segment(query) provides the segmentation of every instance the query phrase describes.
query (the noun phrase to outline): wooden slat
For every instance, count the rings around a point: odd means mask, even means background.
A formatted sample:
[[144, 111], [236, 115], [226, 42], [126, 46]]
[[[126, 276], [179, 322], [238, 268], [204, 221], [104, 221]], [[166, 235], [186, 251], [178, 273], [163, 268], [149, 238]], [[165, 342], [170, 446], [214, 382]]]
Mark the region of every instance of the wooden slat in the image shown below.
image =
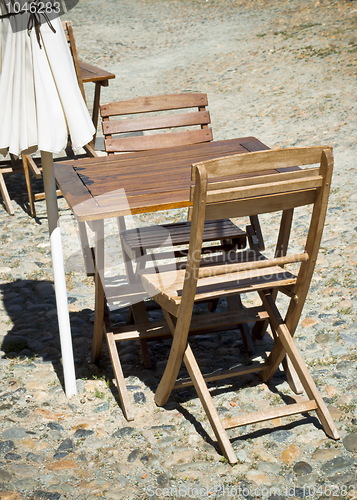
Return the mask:
[[[245, 375], [252, 373], [258, 373], [264, 370], [265, 364], [257, 362], [247, 366], [243, 366], [239, 368], [230, 370], [222, 371], [220, 373], [204, 374], [203, 377], [206, 383], [235, 377]], [[188, 378], [184, 379], [181, 379], [176, 382], [174, 388], [175, 389], [185, 388], [193, 385], [193, 382]]]
[[207, 195], [207, 203], [212, 203], [246, 198], [257, 197], [264, 195], [271, 195], [280, 193], [287, 190], [296, 191], [321, 187], [322, 183], [322, 176], [316, 176], [314, 177], [309, 177], [305, 179], [295, 179], [283, 181], [278, 181], [262, 184], [250, 186], [240, 187], [210, 191]]
[[[176, 224], [159, 226], [153, 226], [128, 230], [121, 233], [122, 242], [132, 248], [156, 248], [164, 243], [170, 237], [172, 243], [176, 245], [183, 241], [187, 243], [190, 233], [191, 225], [188, 221]], [[210, 241], [242, 237], [247, 234], [228, 219], [217, 221], [207, 221], [205, 225], [203, 236], [203, 241]]]
[[[262, 307], [252, 307], [254, 308], [240, 310], [239, 313], [236, 311], [226, 311], [219, 313], [212, 314], [210, 313], [192, 317], [190, 328], [190, 335], [195, 335], [214, 330], [219, 331], [230, 329], [240, 324], [261, 321], [269, 317]], [[113, 328], [113, 337], [115, 341], [122, 341], [126, 340], [159, 338], [172, 336], [167, 324], [160, 322], [153, 322], [148, 324], [137, 324], [134, 326], [126, 325]]]
[[105, 148], [107, 152], [133, 151], [164, 148], [211, 141], [213, 137], [211, 129], [202, 129], [196, 130], [158, 134], [153, 134], [145, 136], [137, 136], [120, 138], [106, 139], [105, 141]]
[[208, 111], [196, 111], [198, 112], [184, 113], [178, 113], [171, 115], [150, 117], [144, 116], [140, 118], [132, 119], [127, 119], [104, 121], [102, 123], [102, 127], [104, 135], [151, 130], [157, 130], [167, 128], [201, 125], [206, 125], [210, 123], [210, 115]]
[[[331, 146], [317, 146], [315, 147], [293, 148], [286, 148], [282, 150], [272, 150], [259, 152], [249, 153], [243, 158], [239, 155], [208, 161], [204, 165], [209, 178], [221, 176], [255, 172], [263, 169], [275, 169], [320, 163], [322, 153], [325, 149], [331, 151]], [[192, 174], [192, 181], [194, 178], [194, 171]], [[279, 153], [283, 150], [284, 154]]]
[[236, 263], [227, 263], [220, 266], [216, 266], [206, 267], [200, 268], [199, 273], [199, 278], [210, 277], [228, 273], [239, 272], [258, 269], [263, 269], [268, 267], [279, 266], [283, 266], [290, 263], [301, 262], [306, 262], [309, 257], [306, 252], [301, 254], [294, 254], [276, 258], [252, 261], [248, 262]]
[[254, 413], [249, 414], [222, 420], [222, 423], [225, 429], [235, 428], [241, 426], [260, 422], [277, 418], [284, 417], [296, 414], [301, 413], [312, 411], [317, 409], [317, 405], [314, 400], [310, 400], [302, 403], [291, 404], [284, 407], [274, 408], [260, 412]]
[[276, 212], [282, 210], [289, 209], [314, 203], [316, 195], [316, 190], [308, 190], [306, 191], [299, 191], [295, 192], [269, 195], [260, 198], [258, 203], [256, 198], [249, 198], [232, 202], [226, 202], [208, 205], [206, 208], [206, 215], [207, 219], [230, 217], [237, 217], [257, 215], [264, 213]]
[[11, 167], [0, 167], [0, 174], [13, 173], [14, 171], [15, 170]]
[[187, 94], [169, 94], [136, 98], [128, 100], [105, 104], [100, 107], [100, 113], [102, 117], [115, 116], [147, 112], [171, 110], [175, 109], [197, 107], [207, 106], [208, 104], [207, 95], [203, 93], [189, 93]]
[[115, 74], [112, 73], [97, 67], [82, 60], [79, 60], [79, 66], [82, 80], [84, 83], [95, 82], [104, 82], [115, 78]]
[[81, 206], [86, 214], [91, 208], [95, 209], [98, 205], [95, 200], [91, 197], [89, 192], [82, 182], [74, 182], [73, 174], [73, 170], [67, 167], [67, 165], [58, 163], [54, 165], [54, 167], [56, 174], [56, 179], [61, 186], [61, 190], [63, 194], [70, 203], [75, 213]]
[[[262, 269], [256, 269], [252, 271], [243, 271], [239, 273], [239, 281], [236, 273], [198, 279], [195, 297], [195, 301], [199, 301], [255, 291], [267, 289], [274, 287], [290, 286], [296, 284], [296, 277], [282, 268], [276, 266]], [[181, 302], [182, 288], [185, 274], [185, 270], [179, 270], [175, 271], [162, 273], [159, 275], [142, 274], [143, 285], [148, 294], [153, 297], [161, 306], [168, 309], [173, 314], [177, 313], [177, 308]]]
[[[34, 200], [37, 201], [43, 200], [47, 197], [46, 196], [44, 192], [40, 193], [35, 193], [33, 196]], [[62, 196], [62, 192], [60, 190], [56, 190], [56, 196]]]
[[[280, 182], [284, 181], [304, 179], [319, 176], [319, 168], [310, 168], [300, 169], [292, 171], [277, 172], [273, 171], [267, 175], [254, 175], [246, 174], [243, 176], [236, 177], [226, 180], [209, 181], [208, 188], [208, 193], [217, 190], [232, 189], [240, 187], [258, 185], [273, 182], [278, 180]], [[192, 185], [190, 198], [192, 198], [194, 190], [194, 185]]]

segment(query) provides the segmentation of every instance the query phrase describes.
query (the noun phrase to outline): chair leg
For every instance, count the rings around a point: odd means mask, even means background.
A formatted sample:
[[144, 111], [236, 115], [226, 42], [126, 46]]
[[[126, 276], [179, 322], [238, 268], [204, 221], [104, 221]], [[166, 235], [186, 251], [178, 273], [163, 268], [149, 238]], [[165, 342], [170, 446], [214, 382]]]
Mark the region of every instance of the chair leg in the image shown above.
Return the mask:
[[126, 385], [120, 361], [116, 344], [113, 333], [109, 332], [106, 336], [110, 355], [115, 376], [121, 405], [124, 416], [128, 421], [134, 420], [134, 414], [132, 410]]
[[224, 455], [232, 465], [233, 464], [237, 463], [237, 458], [225, 429], [221, 421], [206, 384], [192, 351], [191, 347], [187, 344], [183, 359], [190, 376], [206, 414], [222, 451]]
[[14, 211], [4, 179], [3, 175], [0, 171], [0, 192], [2, 196], [7, 212], [11, 215], [14, 215]]
[[177, 378], [182, 362], [187, 343], [187, 338], [190, 326], [190, 322], [186, 321], [186, 324], [182, 325], [166, 311], [163, 310], [168, 325], [173, 335], [173, 339], [166, 367], [155, 394], [155, 403], [159, 406], [165, 405], [171, 393]]
[[34, 201], [34, 197], [31, 182], [29, 168], [27, 159], [26, 155], [22, 155], [22, 161], [25, 179], [28, 197], [30, 210], [30, 214], [32, 217], [36, 217], [36, 210]]
[[288, 356], [285, 356], [282, 362], [283, 367], [285, 372], [288, 383], [292, 391], [296, 394], [302, 394], [303, 392], [303, 387], [300, 381], [293, 364], [292, 363]]
[[[244, 346], [248, 353], [252, 355], [254, 348], [248, 325], [244, 323], [239, 325], [240, 331]], [[241, 311], [244, 309], [241, 298], [238, 294], [234, 296], [228, 296], [227, 299], [228, 306], [230, 310], [234, 310]]]
[[[292, 391], [296, 394], [301, 394], [303, 391], [303, 387], [301, 383], [293, 365], [287, 356], [284, 355], [281, 360], [288, 383]], [[258, 326], [264, 329], [264, 333], [269, 323], [268, 319], [263, 322], [258, 322], [254, 325], [253, 330], [253, 336], [254, 334], [254, 328]], [[271, 299], [275, 302], [277, 295], [277, 290], [273, 290], [270, 295]], [[275, 342], [280, 342], [276, 335], [273, 326], [272, 331]], [[274, 371], [271, 371], [269, 377], [264, 380], [267, 381], [276, 371], [279, 365], [277, 365]], [[261, 292], [260, 296], [264, 302], [263, 296], [265, 292]]]
[[202, 374], [189, 344], [179, 341], [186, 336], [180, 336], [178, 331], [176, 318], [163, 309], [166, 320], [171, 331], [174, 332], [174, 338], [166, 368], [155, 395], [155, 401], [158, 406], [164, 405], [167, 401], [175, 383], [182, 361], [184, 362], [197, 393], [203, 406], [207, 416], [224, 456], [228, 459], [231, 464], [237, 463], [237, 459], [227, 434], [216, 409]]
[[[145, 324], [149, 322], [148, 318], [147, 313], [146, 307], [144, 302], [139, 302], [132, 305], [131, 308], [131, 313], [133, 317], [135, 324]], [[150, 352], [148, 347], [148, 343], [144, 339], [140, 339], [140, 346], [142, 357], [142, 361], [145, 368], [151, 368], [152, 364], [150, 356]]]
[[324, 402], [313, 380], [303, 359], [294, 342], [289, 330], [281, 317], [274, 301], [271, 296], [267, 294], [263, 298], [264, 304], [269, 314], [273, 328], [274, 328], [279, 339], [282, 347], [289, 357], [309, 399], [315, 402], [317, 415], [320, 420], [326, 434], [334, 439], [339, 439], [338, 431]]

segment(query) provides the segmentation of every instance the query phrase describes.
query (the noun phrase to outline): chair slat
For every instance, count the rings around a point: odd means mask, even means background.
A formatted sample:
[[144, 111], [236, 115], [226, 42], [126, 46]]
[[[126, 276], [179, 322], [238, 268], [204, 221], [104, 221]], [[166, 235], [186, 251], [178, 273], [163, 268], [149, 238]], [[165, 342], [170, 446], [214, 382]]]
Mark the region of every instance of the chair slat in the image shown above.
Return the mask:
[[266, 195], [271, 195], [285, 192], [287, 188], [293, 191], [297, 191], [320, 187], [322, 184], [322, 176], [316, 176], [305, 179], [296, 179], [278, 182], [271, 182], [263, 184], [243, 187], [238, 187], [226, 189], [221, 189], [208, 192], [207, 197], [207, 203], [211, 203], [255, 197]]
[[207, 142], [211, 141], [213, 137], [211, 129], [199, 129], [201, 130], [196, 130], [177, 132], [150, 135], [135, 137], [136, 136], [114, 139], [105, 139], [105, 147], [107, 152], [117, 152], [140, 151], [148, 149], [154, 149], [179, 146]]
[[239, 272], [258, 269], [262, 269], [276, 265], [283, 266], [290, 263], [299, 262], [306, 262], [309, 258], [308, 254], [305, 252], [301, 254], [286, 255], [282, 257], [244, 262], [238, 263], [226, 263], [220, 266], [208, 267], [200, 268], [199, 273], [199, 278], [215, 276], [228, 273]]
[[186, 94], [171, 94], [141, 97], [129, 100], [128, 100], [105, 104], [101, 105], [100, 112], [102, 117], [106, 117], [116, 115], [123, 115], [147, 112], [171, 110], [185, 108], [208, 106], [208, 102], [207, 95], [203, 93], [188, 93]]
[[281, 193], [263, 196], [260, 198], [248, 198], [231, 202], [229, 201], [220, 203], [212, 204], [206, 206], [206, 218], [211, 219], [227, 217], [239, 217], [257, 215], [264, 213], [269, 213], [289, 209], [314, 203], [316, 196], [316, 189], [304, 190], [287, 193]]
[[144, 117], [133, 119], [126, 119], [107, 121], [102, 121], [103, 131], [104, 135], [150, 130], [157, 130], [166, 128], [170, 128], [199, 125], [208, 125], [210, 122], [210, 115], [208, 111], [197, 111], [199, 112], [179, 113], [162, 116], [156, 116]]
[[302, 169], [298, 168], [292, 172], [291, 170], [283, 172], [276, 173], [276, 171], [270, 171], [265, 175], [243, 174], [243, 177], [224, 180], [210, 181], [208, 185], [208, 192], [220, 189], [225, 189], [239, 187], [250, 186], [274, 182], [277, 181], [281, 182], [283, 181], [304, 179], [320, 175], [319, 168], [308, 168]]
[[[332, 151], [330, 146], [316, 146], [314, 147], [292, 148], [286, 148], [282, 149], [248, 153], [244, 155], [237, 155], [208, 161], [196, 164], [195, 166], [204, 165], [208, 178], [224, 176], [231, 176], [240, 174], [257, 172], [265, 170], [285, 168], [320, 163], [321, 155], [324, 150]], [[191, 178], [194, 180], [194, 171]]]
[[284, 407], [267, 409], [267, 410], [253, 414], [242, 415], [237, 417], [225, 419], [222, 420], [222, 423], [225, 429], [229, 429], [245, 425], [288, 416], [296, 414], [301, 413], [312, 411], [317, 409], [318, 407], [314, 400], [307, 400], [306, 402], [290, 404]]

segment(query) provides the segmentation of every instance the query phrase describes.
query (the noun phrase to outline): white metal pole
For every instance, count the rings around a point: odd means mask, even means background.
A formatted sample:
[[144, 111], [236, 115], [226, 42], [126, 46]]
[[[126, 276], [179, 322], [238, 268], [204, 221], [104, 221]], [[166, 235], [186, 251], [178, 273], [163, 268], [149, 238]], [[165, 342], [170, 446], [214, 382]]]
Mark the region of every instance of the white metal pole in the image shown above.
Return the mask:
[[65, 389], [67, 397], [77, 394], [71, 333], [69, 315], [64, 265], [62, 245], [56, 192], [56, 186], [53, 165], [53, 158], [51, 153], [41, 151], [41, 156], [43, 171], [44, 189], [46, 197], [46, 202], [50, 239], [54, 279], [55, 292], [61, 347]]

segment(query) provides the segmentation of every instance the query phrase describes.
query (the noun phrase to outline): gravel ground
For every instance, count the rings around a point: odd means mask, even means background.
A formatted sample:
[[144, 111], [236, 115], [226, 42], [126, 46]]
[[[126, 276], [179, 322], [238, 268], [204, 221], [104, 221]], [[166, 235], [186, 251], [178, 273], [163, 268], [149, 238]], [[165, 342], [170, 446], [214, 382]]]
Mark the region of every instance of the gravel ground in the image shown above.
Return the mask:
[[[129, 423], [122, 417], [107, 352], [99, 368], [89, 363], [93, 321], [93, 286], [90, 278], [84, 278], [72, 215], [63, 198], [59, 201], [67, 270], [67, 283], [79, 394], [68, 400], [63, 393], [59, 343], [44, 202], [37, 202], [38, 219], [31, 219], [26, 212], [25, 181], [20, 173], [5, 177], [16, 209], [13, 218], [0, 206], [1, 245], [0, 272], [0, 350], [0, 499], [112, 499], [265, 498], [271, 500], [303, 498], [314, 499], [357, 498], [356, 469], [357, 435], [355, 281], [356, 252], [355, 191], [356, 114], [355, 103], [356, 76], [355, 25], [357, 5], [354, 1], [325, 1], [145, 0], [81, 1], [68, 15], [74, 24], [80, 57], [115, 73], [117, 78], [102, 90], [102, 102], [155, 93], [200, 91], [208, 93], [215, 140], [254, 135], [271, 147], [324, 144], [334, 146], [335, 170], [324, 236], [313, 283], [296, 336], [300, 348], [341, 434], [341, 441], [328, 440], [314, 416], [297, 416], [230, 431], [240, 463], [231, 468], [217, 451], [214, 438], [194, 391], [176, 391], [165, 409], [155, 407], [153, 397], [166, 352], [165, 342], [152, 345], [154, 368], [146, 371], [140, 364], [138, 346], [127, 344], [120, 352], [137, 418]], [[278, 404], [279, 395], [292, 395], [281, 373], [268, 386], [256, 384], [257, 378], [245, 379], [245, 383], [220, 387], [213, 393], [220, 413], [229, 416], [238, 408], [244, 410]], [[200, 364], [210, 368], [210, 354], [218, 352], [227, 362], [232, 361], [231, 336], [210, 336], [201, 341]], [[168, 214], [161, 213], [147, 218], [153, 223], [161, 222]], [[258, 352], [265, 349], [267, 339], [255, 345]], [[86, 87], [90, 106], [92, 87]], [[176, 211], [175, 218], [183, 218], [185, 213]], [[262, 227], [269, 239], [268, 224]], [[115, 319], [125, 321], [121, 311]]]

